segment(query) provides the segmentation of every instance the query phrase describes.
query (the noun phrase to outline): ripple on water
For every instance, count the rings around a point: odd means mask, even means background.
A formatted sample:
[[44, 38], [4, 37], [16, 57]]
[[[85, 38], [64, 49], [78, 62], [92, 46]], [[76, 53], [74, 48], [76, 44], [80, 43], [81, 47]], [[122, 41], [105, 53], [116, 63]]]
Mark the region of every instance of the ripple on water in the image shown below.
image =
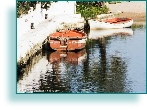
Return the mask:
[[[105, 37], [101, 38], [97, 38], [99, 29], [93, 34], [88, 35], [95, 35], [93, 39], [89, 40], [86, 49], [80, 51], [68, 53], [64, 53], [64, 55], [60, 53], [55, 53], [60, 55], [58, 57], [54, 57], [54, 52], [46, 51], [48, 52], [43, 52], [32, 58], [30, 64], [26, 65], [25, 68], [19, 68], [18, 74], [17, 91], [19, 93], [31, 93], [40, 92], [55, 93], [53, 92], [62, 93], [145, 93], [146, 91], [146, 32], [146, 28], [141, 29], [137, 28], [133, 31], [133, 35], [131, 36], [127, 34], [119, 34]], [[32, 63], [36, 61], [36, 63]]]

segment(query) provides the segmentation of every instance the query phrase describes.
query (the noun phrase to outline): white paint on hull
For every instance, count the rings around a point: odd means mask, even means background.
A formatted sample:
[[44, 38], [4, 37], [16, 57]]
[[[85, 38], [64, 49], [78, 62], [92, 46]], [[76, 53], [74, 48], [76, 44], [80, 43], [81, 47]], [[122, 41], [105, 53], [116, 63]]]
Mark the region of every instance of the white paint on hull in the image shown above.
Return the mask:
[[121, 23], [110, 23], [106, 22], [108, 23], [104, 22], [101, 22], [97, 20], [89, 20], [88, 22], [90, 26], [90, 29], [110, 29], [114, 28], [115, 29], [120, 28], [124, 28], [132, 26], [133, 22], [133, 20], [127, 21], [129, 22]]

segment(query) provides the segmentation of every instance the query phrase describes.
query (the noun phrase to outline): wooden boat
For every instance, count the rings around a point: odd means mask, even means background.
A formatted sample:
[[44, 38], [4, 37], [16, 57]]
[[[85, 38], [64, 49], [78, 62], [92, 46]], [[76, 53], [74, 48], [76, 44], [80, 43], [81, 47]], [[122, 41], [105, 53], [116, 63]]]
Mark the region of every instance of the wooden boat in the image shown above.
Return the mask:
[[129, 18], [107, 18], [109, 19], [95, 20], [93, 19], [88, 21], [89, 25], [90, 25], [90, 29], [104, 29], [119, 28], [124, 28], [131, 27], [133, 23], [133, 19]]
[[132, 28], [123, 28], [119, 29], [108, 29], [94, 30], [90, 30], [90, 32], [88, 36], [89, 39], [96, 39], [105, 37], [114, 36], [120, 35], [127, 36], [132, 36], [133, 35], [133, 31]]
[[50, 35], [49, 39], [48, 43], [49, 42], [51, 48], [55, 50], [69, 50], [67, 51], [72, 50], [77, 50], [81, 49], [85, 47], [86, 43], [87, 36], [86, 33], [74, 30], [63, 30], [65, 31], [56, 32]]
[[55, 64], [63, 62], [65, 62], [69, 64], [77, 64], [82, 63], [86, 61], [87, 57], [86, 49], [82, 49], [82, 50], [75, 52], [70, 52], [72, 51], [68, 52], [60, 51], [56, 51], [50, 54], [49, 59], [48, 59], [51, 64]]

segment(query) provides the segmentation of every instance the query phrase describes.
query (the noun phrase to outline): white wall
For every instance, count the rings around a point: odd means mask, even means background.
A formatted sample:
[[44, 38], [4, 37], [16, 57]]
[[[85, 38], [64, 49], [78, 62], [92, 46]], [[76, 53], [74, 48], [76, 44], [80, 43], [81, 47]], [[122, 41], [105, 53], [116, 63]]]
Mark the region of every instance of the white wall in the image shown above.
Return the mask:
[[56, 2], [53, 2], [49, 10], [48, 9], [48, 14], [51, 15], [65, 14], [75, 14], [75, 3], [77, 2], [73, 1], [68, 2], [64, 1], [57, 1], [59, 2], [54, 3]]
[[17, 35], [19, 36], [25, 33], [31, 29], [30, 26], [31, 28], [31, 23], [34, 23], [34, 26], [38, 25], [38, 24], [44, 20], [45, 20], [45, 14], [48, 14], [48, 18], [53, 18], [55, 16], [62, 14], [62, 15], [65, 14], [71, 14], [71, 15], [75, 14], [75, 3], [77, 2], [73, 1], [68, 2], [64, 1], [59, 1], [55, 3], [55, 2], [52, 3], [49, 9], [49, 10], [46, 11], [44, 8], [42, 11], [41, 6], [41, 4], [37, 4], [36, 7], [37, 8], [33, 11], [30, 11], [30, 13], [21, 17], [22, 18], [17, 18]]

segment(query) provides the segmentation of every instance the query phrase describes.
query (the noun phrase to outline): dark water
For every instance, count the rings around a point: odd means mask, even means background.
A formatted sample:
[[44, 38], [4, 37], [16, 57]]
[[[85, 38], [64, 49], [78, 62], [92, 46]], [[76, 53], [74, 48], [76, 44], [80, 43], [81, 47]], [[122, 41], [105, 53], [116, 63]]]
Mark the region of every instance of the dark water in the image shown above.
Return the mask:
[[19, 71], [17, 86], [17, 93], [36, 93], [40, 92], [55, 93], [53, 92], [62, 93], [146, 93], [146, 28], [137, 28], [133, 30], [130, 29], [128, 30], [116, 30], [111, 31], [111, 30], [103, 32], [102, 30], [93, 30], [88, 33], [89, 38], [87, 42], [86, 48], [80, 51], [63, 53], [57, 52], [47, 51], [43, 51], [34, 56], [30, 61], [28, 65], [21, 69]]

